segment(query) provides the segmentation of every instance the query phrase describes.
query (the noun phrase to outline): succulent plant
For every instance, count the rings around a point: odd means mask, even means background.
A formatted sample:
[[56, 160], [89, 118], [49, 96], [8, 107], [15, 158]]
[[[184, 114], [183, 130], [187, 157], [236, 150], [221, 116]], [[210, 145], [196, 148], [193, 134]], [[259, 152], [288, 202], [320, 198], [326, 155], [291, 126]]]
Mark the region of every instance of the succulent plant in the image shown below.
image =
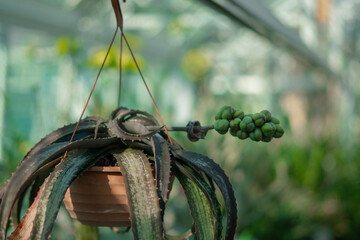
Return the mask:
[[[197, 153], [186, 151], [162, 130], [168, 131], [168, 127], [161, 127], [154, 117], [145, 112], [118, 107], [106, 120], [100, 117], [90, 117], [73, 124], [58, 129], [46, 136], [29, 151], [10, 178], [0, 190], [0, 240], [6, 240], [10, 220], [14, 230], [8, 238], [12, 240], [33, 239], [49, 239], [60, 207], [66, 191], [75, 179], [106, 156], [117, 162], [121, 169], [126, 187], [130, 211], [131, 228], [135, 239], [174, 239], [187, 238], [193, 233], [197, 239], [234, 239], [237, 220], [237, 210], [234, 192], [228, 178], [220, 167], [212, 159]], [[243, 111], [234, 109], [230, 106], [225, 106], [216, 114], [214, 126], [201, 127], [199, 122], [189, 122], [185, 129], [191, 141], [196, 141], [205, 137], [207, 130], [214, 129], [221, 134], [226, 134], [230, 128], [230, 134], [244, 140], [249, 137], [255, 141], [269, 141], [274, 137], [281, 137], [284, 133], [277, 119], [273, 118], [270, 112], [265, 110], [260, 113], [246, 115]], [[178, 179], [185, 192], [193, 218], [193, 227], [180, 237], [168, 236], [163, 229], [164, 214], [169, 194], [172, 188], [172, 176]], [[136, 66], [157, 111], [157, 107], [123, 31], [123, 18], [118, 0], [111, 0], [117, 20], [117, 27], [82, 114], [85, 110], [119, 28]], [[220, 191], [225, 203], [226, 215], [226, 228], [223, 232], [223, 217], [216, 193], [215, 183]], [[30, 205], [25, 216], [21, 220], [19, 213], [27, 191], [30, 191]], [[153, 176], [153, 168], [153, 164], [155, 172], [155, 182]], [[160, 120], [164, 124], [158, 112]]]
[[[211, 159], [200, 154], [184, 150], [174, 140], [170, 141], [154, 117], [145, 112], [123, 108], [118, 108], [107, 119], [92, 117], [81, 120], [73, 141], [70, 140], [76, 124], [65, 126], [51, 133], [34, 146], [24, 158], [12, 176], [0, 190], [0, 240], [5, 240], [9, 219], [16, 230], [9, 236], [9, 240], [28, 239], [48, 239], [65, 193], [67, 189], [75, 179], [105, 156], [111, 156], [121, 168], [126, 179], [128, 200], [130, 207], [133, 234], [135, 239], [155, 239], [172, 238], [164, 233], [163, 218], [172, 183], [170, 179], [173, 175], [178, 179], [186, 194], [192, 213], [194, 225], [183, 237], [195, 234], [198, 239], [234, 239], [237, 217], [236, 203], [232, 186], [222, 169]], [[280, 138], [284, 133], [279, 121], [266, 110], [253, 114], [248, 114], [225, 105], [216, 115], [214, 126], [201, 127], [199, 122], [191, 122], [185, 127], [169, 127], [168, 130], [187, 131], [190, 140], [195, 141], [204, 138], [208, 130], [214, 129], [221, 134], [226, 134], [230, 128], [231, 135], [243, 140], [249, 138], [255, 141], [270, 142], [272, 138]], [[227, 216], [225, 236], [223, 236], [222, 216], [219, 203], [215, 191], [214, 184], [217, 185], [225, 201]], [[25, 216], [20, 220], [18, 209], [23, 205], [24, 195], [30, 189], [30, 206]], [[152, 177], [151, 163], [155, 166], [155, 184]]]
[[[171, 146], [163, 129], [152, 116], [144, 112], [120, 108], [111, 113], [108, 119], [97, 117], [88, 117], [80, 122], [73, 142], [69, 141], [76, 124], [65, 126], [49, 134], [33, 147], [20, 163], [16, 170], [0, 191], [0, 239], [5, 240], [10, 218], [15, 229], [8, 238], [13, 240], [22, 239], [49, 239], [52, 229], [66, 190], [74, 180], [97, 162], [104, 156], [111, 156], [120, 166], [124, 176], [127, 187], [127, 195], [130, 209], [131, 227], [135, 239], [157, 239], [171, 238], [164, 233], [163, 218], [172, 182], [170, 178], [174, 176], [178, 179], [186, 194], [192, 214], [194, 227], [186, 233], [185, 238], [194, 233], [197, 239], [233, 239], [237, 220], [237, 214], [235, 196], [231, 185], [223, 170], [211, 159], [203, 155], [185, 150], [173, 140]], [[227, 213], [226, 229], [223, 231], [221, 208], [215, 190], [214, 183], [218, 186], [224, 200]], [[30, 189], [30, 206], [25, 216], [20, 220], [18, 209], [23, 205], [25, 194]], [[200, 138], [204, 135], [197, 135], [200, 125], [196, 124], [188, 124], [187, 129], [196, 133], [192, 138]], [[152, 174], [151, 163], [155, 166], [155, 183]]]

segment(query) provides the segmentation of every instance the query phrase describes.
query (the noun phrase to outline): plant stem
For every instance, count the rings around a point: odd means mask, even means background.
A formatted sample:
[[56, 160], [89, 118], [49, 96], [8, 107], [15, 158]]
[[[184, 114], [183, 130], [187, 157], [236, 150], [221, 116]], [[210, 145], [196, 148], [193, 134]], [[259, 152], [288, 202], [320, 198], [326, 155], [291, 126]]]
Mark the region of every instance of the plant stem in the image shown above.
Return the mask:
[[[189, 127], [184, 127], [174, 126], [172, 127], [166, 127], [168, 131], [182, 131], [187, 132]], [[198, 131], [205, 130], [210, 130], [214, 129], [214, 125], [211, 125], [202, 127], [194, 126], [194, 130]], [[146, 126], [147, 129], [151, 131], [151, 130], [155, 130], [159, 128], [159, 126]]]

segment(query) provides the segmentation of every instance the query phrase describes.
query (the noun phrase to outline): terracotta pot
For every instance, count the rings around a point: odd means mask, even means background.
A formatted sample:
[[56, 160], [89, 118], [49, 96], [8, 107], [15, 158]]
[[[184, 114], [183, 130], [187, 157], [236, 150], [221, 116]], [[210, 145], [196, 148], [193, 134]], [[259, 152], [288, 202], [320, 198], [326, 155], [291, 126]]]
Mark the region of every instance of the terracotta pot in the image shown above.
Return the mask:
[[92, 167], [77, 179], [72, 184], [68, 189], [63, 200], [66, 208], [72, 217], [81, 223], [87, 225], [99, 226], [120, 227], [130, 226], [131, 224], [129, 217], [129, 207], [123, 177], [120, 171], [120, 167]]

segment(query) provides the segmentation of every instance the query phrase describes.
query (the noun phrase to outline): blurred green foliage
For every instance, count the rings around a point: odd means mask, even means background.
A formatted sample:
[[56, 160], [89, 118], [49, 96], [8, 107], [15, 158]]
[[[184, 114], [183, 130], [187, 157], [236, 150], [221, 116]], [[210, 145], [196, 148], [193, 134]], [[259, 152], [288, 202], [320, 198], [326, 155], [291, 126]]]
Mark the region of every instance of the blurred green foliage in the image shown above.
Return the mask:
[[[184, 148], [202, 153], [214, 159], [223, 167], [230, 178], [236, 193], [239, 212], [237, 239], [243, 240], [256, 239], [358, 239], [360, 235], [360, 153], [359, 108], [360, 90], [358, 82], [360, 59], [354, 50], [352, 55], [348, 54], [346, 39], [359, 42], [360, 37], [356, 33], [356, 26], [349, 20], [359, 20], [358, 14], [349, 14], [352, 4], [360, 1], [334, 1], [334, 21], [329, 25], [327, 35], [322, 27], [316, 26], [312, 13], [317, 10], [315, 3], [288, 1], [266, 1], [283, 21], [294, 28], [314, 47], [327, 48], [324, 55], [328, 55], [334, 69], [343, 75], [340, 82], [330, 80], [313, 69], [304, 66], [293, 57], [293, 53], [275, 48], [266, 41], [199, 4], [189, 1], [178, 1], [167, 4], [156, 4], [152, 1], [128, 1], [125, 14], [141, 19], [137, 24], [129, 23], [128, 38], [147, 79], [151, 90], [167, 125], [186, 125], [188, 120], [199, 120], [202, 125], [213, 124], [216, 112], [222, 105], [230, 105], [248, 112], [257, 112], [266, 108], [278, 116], [285, 129], [284, 138], [268, 143], [257, 143], [241, 141], [229, 136], [221, 136], [215, 132], [209, 132], [205, 140], [194, 143], [188, 141], [184, 133], [170, 133]], [[89, 25], [91, 30], [79, 33], [75, 36], [53, 36], [44, 32], [16, 29], [8, 37], [8, 42], [3, 40], [4, 31], [0, 28], [0, 66], [7, 66], [6, 74], [0, 70], [0, 80], [6, 82], [6, 88], [3, 93], [0, 83], [0, 96], [4, 95], [4, 109], [0, 115], [4, 122], [1, 132], [0, 186], [9, 177], [30, 147], [49, 132], [67, 123], [77, 121], [105, 53], [110, 35], [107, 28], [98, 29], [98, 25], [111, 25], [112, 10], [100, 1], [79, 1], [79, 8], [89, 16], [80, 22]], [[117, 106], [119, 52], [120, 46], [116, 40], [86, 114], [106, 116]], [[147, 111], [155, 115], [152, 105], [128, 52], [124, 46], [123, 65], [123, 87], [121, 102], [123, 106]], [[166, 228], [170, 234], [181, 234], [189, 228], [191, 220], [181, 189], [175, 187], [170, 198]], [[75, 239], [75, 231], [68, 213], [63, 209], [59, 214], [53, 233], [54, 239]], [[100, 235], [104, 240], [119, 237], [108, 228], [100, 228]], [[131, 239], [131, 233], [126, 233], [123, 239]]]
[[[360, 213], [358, 205], [360, 198], [360, 164], [358, 157], [350, 158], [338, 147], [339, 143], [338, 139], [313, 139], [305, 144], [299, 144], [286, 138], [286, 133], [284, 139], [279, 143], [270, 144], [240, 143], [245, 146], [237, 146], [239, 141], [218, 138], [209, 140], [206, 144], [208, 148], [204, 152], [211, 156], [219, 155], [214, 159], [221, 159], [221, 164], [230, 177], [237, 195], [238, 205], [240, 212], [238, 226], [238, 231], [250, 236], [254, 239], [356, 239], [359, 235]], [[228, 156], [234, 156], [234, 162], [229, 162]], [[222, 153], [214, 153], [222, 148]], [[356, 156], [360, 153], [357, 149]], [[201, 145], [198, 150], [203, 149]]]

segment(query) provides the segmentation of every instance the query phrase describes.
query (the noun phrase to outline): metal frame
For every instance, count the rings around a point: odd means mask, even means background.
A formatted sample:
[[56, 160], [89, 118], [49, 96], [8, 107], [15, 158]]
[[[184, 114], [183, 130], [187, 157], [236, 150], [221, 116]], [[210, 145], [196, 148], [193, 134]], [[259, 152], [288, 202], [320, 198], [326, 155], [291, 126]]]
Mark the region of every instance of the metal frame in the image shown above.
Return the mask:
[[[221, 13], [238, 23], [250, 29], [269, 40], [274, 44], [282, 48], [290, 49], [298, 56], [300, 60], [309, 66], [319, 69], [326, 74], [337, 79], [338, 75], [333, 72], [327, 62], [320, 58], [318, 54], [309, 48], [301, 39], [298, 34], [293, 31], [280, 22], [272, 12], [259, 0], [198, 0]], [[75, 33], [79, 30], [76, 28], [79, 17], [78, 12], [70, 11], [68, 12], [53, 5], [38, 1], [32, 0], [18, 0], [14, 1], [4, 0], [0, 0], [0, 20], [5, 23], [21, 25], [22, 26], [45, 30], [52, 33], [59, 34], [70, 34]]]
[[51, 33], [56, 34], [68, 34], [75, 33], [77, 30], [76, 26], [79, 19], [78, 15], [73, 12], [67, 12], [57, 6], [33, 0], [0, 0], [0, 21], [7, 25], [16, 25], [23, 26], [29, 28], [44, 30]]
[[298, 57], [306, 64], [311, 67], [316, 67], [326, 74], [332, 77], [337, 78], [338, 75], [333, 72], [327, 62], [320, 58], [318, 54], [311, 50], [301, 39], [298, 34], [293, 31], [280, 22], [272, 12], [259, 0], [198, 0], [201, 2], [219, 12], [227, 16], [236, 22], [250, 29], [269, 40], [274, 44], [283, 48], [289, 49], [295, 52]]

